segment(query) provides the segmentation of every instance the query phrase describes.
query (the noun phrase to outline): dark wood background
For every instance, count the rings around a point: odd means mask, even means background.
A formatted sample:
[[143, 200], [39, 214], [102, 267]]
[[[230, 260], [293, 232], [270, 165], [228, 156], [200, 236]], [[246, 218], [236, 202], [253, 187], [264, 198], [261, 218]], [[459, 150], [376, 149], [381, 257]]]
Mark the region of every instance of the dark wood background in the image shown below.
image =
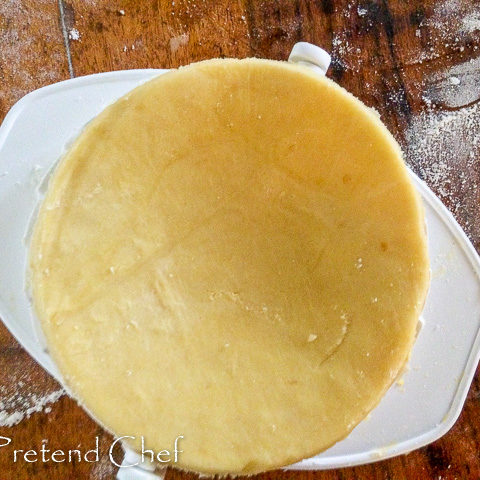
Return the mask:
[[[480, 3], [470, 0], [377, 0], [373, 1], [321, 0], [211, 0], [0, 0], [0, 121], [16, 100], [30, 91], [44, 85], [72, 77], [119, 69], [173, 67], [212, 57], [242, 57], [255, 56], [286, 60], [293, 43], [303, 40], [315, 43], [332, 52], [333, 63], [328, 75], [376, 110], [407, 152], [407, 160], [417, 173], [421, 174], [457, 217], [478, 250], [480, 243], [480, 215], [477, 182], [480, 178], [478, 150], [472, 150], [467, 161], [460, 157], [437, 174], [435, 161], [445, 161], [445, 144], [425, 149], [409, 134], [423, 116], [432, 112], [432, 102], [425, 94], [449, 68], [478, 59], [480, 35]], [[480, 382], [478, 371], [460, 418], [449, 433], [433, 444], [404, 456], [360, 467], [320, 472], [273, 472], [261, 475], [259, 479], [325, 480], [342, 479], [387, 480], [410, 479], [480, 479]], [[48, 445], [66, 450], [80, 446], [90, 448], [95, 437], [99, 435], [104, 454], [112, 438], [97, 425], [66, 395], [12, 427], [0, 427], [0, 436], [12, 437], [18, 448], [38, 448], [46, 438]], [[59, 389], [55, 381], [39, 367], [0, 323], [0, 401], [7, 403], [16, 395], [27, 404]], [[10, 457], [0, 450], [0, 480], [61, 479], [115, 479], [115, 469], [108, 460], [91, 464], [13, 463]], [[459, 80], [468, 82], [472, 91], [469, 106], [439, 101], [433, 107], [438, 111], [467, 111], [480, 95], [480, 72], [472, 66], [464, 80], [460, 69]], [[479, 124], [470, 115], [458, 116], [470, 138]], [[170, 470], [167, 479], [196, 477]]]

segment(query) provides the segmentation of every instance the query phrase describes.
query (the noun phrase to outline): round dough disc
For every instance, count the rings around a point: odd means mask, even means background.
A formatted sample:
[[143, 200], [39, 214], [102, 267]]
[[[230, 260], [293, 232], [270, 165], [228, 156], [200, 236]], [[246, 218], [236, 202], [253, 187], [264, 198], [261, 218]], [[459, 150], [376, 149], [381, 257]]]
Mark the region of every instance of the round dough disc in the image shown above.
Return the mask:
[[303, 67], [267, 60], [211, 60], [170, 72], [142, 85], [109, 107], [87, 126], [56, 169], [37, 221], [31, 247], [31, 271], [35, 306], [53, 357], [72, 392], [95, 418], [117, 435], [136, 436], [131, 445], [139, 449], [142, 435], [147, 449], [172, 451], [175, 438], [182, 435], [177, 467], [205, 473], [251, 473], [282, 466], [321, 452], [344, 437], [374, 408], [400, 371], [409, 355], [428, 284], [428, 265], [422, 205], [410, 182], [399, 147], [375, 114], [343, 89]]

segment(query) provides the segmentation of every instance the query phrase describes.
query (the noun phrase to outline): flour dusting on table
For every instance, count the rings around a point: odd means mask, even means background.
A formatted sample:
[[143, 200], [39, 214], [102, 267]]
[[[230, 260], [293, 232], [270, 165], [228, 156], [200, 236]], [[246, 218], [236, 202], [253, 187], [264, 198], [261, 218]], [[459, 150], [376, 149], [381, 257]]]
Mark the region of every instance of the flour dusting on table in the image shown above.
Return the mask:
[[11, 394], [4, 397], [3, 393], [4, 387], [0, 387], [0, 427], [11, 427], [19, 423], [23, 420], [30, 417], [33, 413], [42, 412], [49, 413], [51, 410], [51, 404], [55, 403], [65, 392], [62, 388], [42, 395], [29, 392], [23, 392], [23, 385], [19, 385], [19, 390]]
[[480, 99], [480, 57], [476, 57], [453, 66], [445, 72], [437, 74], [428, 79], [429, 80], [424, 95], [424, 101], [428, 104], [433, 103], [448, 109], [453, 109], [468, 106], [476, 102]]
[[[431, 107], [414, 118], [407, 133], [405, 151], [407, 160], [427, 183], [457, 216], [474, 219], [477, 215], [474, 209], [478, 201], [478, 158], [480, 154], [480, 105], [476, 103], [470, 106], [454, 111], [441, 111]], [[480, 233], [479, 226], [468, 223], [463, 225], [469, 235], [476, 236]]]
[[[27, 8], [24, 1], [16, 0], [0, 0], [0, 44], [0, 63], [2, 74], [2, 85], [8, 85], [8, 89], [0, 84], [0, 104], [11, 105], [28, 92], [42, 85], [53, 83], [61, 79], [66, 64], [64, 58], [64, 47], [60, 40], [57, 23], [57, 7], [56, 2], [38, 2], [33, 8]], [[42, 52], [48, 50], [48, 61], [39, 61]], [[21, 22], [17, 21], [19, 17], [23, 18]]]
[[[480, 8], [478, 3], [467, 0], [444, 0], [446, 1], [436, 3], [433, 14], [427, 23], [431, 26], [436, 28], [442, 32], [445, 37], [455, 38], [457, 35], [457, 41], [459, 35], [472, 33], [480, 29]], [[448, 22], [444, 21], [448, 18]]]
[[76, 41], [80, 41], [81, 37], [81, 35], [79, 31], [75, 28], [73, 28], [69, 30], [68, 34], [68, 38], [71, 40]]
[[440, 72], [428, 75], [423, 80], [421, 98], [425, 106], [423, 111], [412, 116], [406, 135], [404, 148], [407, 161], [412, 167], [427, 183], [447, 206], [460, 222], [470, 238], [480, 238], [480, 225], [478, 213], [480, 173], [480, 56], [457, 64]]

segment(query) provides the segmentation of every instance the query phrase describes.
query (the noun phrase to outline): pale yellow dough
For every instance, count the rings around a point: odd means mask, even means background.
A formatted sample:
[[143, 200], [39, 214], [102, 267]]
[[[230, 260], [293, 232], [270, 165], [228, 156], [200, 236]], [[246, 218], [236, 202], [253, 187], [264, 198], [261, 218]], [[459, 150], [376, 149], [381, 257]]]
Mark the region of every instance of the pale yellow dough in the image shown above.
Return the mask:
[[280, 62], [250, 59], [208, 61], [177, 70], [150, 81], [113, 104], [88, 125], [57, 168], [37, 220], [31, 246], [31, 271], [35, 306], [53, 357], [70, 388], [95, 418], [117, 435], [128, 435], [145, 438], [146, 446], [156, 451], [171, 449], [175, 438], [182, 435], [178, 467], [205, 473], [250, 473], [274, 468], [314, 455], [343, 438], [375, 407], [406, 361], [412, 345], [429, 278], [423, 210], [409, 178], [397, 144], [374, 113], [334, 83], [302, 67]]

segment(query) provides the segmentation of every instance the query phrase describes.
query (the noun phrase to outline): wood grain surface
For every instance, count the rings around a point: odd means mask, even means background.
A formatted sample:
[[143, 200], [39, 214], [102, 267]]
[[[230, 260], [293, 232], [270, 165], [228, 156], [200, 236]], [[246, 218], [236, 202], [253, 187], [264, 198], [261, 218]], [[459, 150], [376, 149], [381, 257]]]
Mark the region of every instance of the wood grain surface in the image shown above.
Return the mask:
[[[332, 52], [333, 62], [329, 75], [341, 85], [378, 111], [388, 127], [405, 149], [407, 162], [425, 179], [454, 214], [478, 250], [480, 246], [480, 212], [479, 206], [480, 159], [477, 147], [478, 113], [473, 107], [480, 96], [480, 3], [469, 0], [414, 1], [396, 0], [311, 0], [219, 0], [215, 1], [193, 0], [0, 0], [0, 121], [16, 100], [31, 90], [69, 77], [119, 69], [173, 67], [212, 57], [258, 57], [286, 59], [293, 44], [301, 40], [315, 43]], [[39, 367], [0, 323], [0, 409], [23, 408], [22, 418], [9, 417], [13, 426], [0, 426], [0, 436], [12, 438], [17, 448], [39, 448], [43, 441], [53, 449], [92, 448], [98, 435], [102, 453], [100, 463], [16, 463], [0, 449], [0, 480], [61, 479], [114, 479], [116, 471], [105, 452], [113, 438], [90, 419], [76, 403], [65, 395], [55, 402], [60, 386]], [[450, 432], [435, 443], [406, 455], [364, 466], [320, 472], [277, 471], [259, 475], [258, 479], [326, 480], [341, 479], [387, 480], [410, 479], [480, 479], [480, 378], [477, 372], [460, 418]], [[419, 135], [433, 133], [428, 122], [439, 118], [452, 123], [446, 126], [437, 121], [437, 130], [446, 127], [445, 135], [458, 134], [460, 145], [449, 154], [449, 144], [427, 145]], [[168, 470], [167, 479], [195, 479], [195, 475]], [[444, 83], [449, 81], [453, 86], [466, 84], [470, 90], [459, 96]], [[116, 450], [115, 458], [121, 461], [122, 453]]]

